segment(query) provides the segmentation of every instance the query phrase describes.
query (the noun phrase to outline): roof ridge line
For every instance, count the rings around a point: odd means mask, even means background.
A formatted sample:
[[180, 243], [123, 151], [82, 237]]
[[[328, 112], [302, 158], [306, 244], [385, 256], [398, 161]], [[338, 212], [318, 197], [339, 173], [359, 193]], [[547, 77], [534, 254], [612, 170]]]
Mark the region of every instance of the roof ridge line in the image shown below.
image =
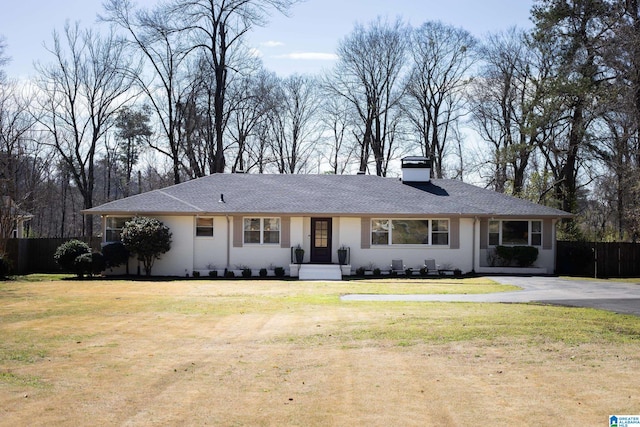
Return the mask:
[[177, 201], [195, 209], [199, 211], [204, 212], [204, 210], [203, 209], [199, 207], [189, 203], [177, 197], [172, 195], [161, 189], [158, 190], [158, 192], [163, 194]]

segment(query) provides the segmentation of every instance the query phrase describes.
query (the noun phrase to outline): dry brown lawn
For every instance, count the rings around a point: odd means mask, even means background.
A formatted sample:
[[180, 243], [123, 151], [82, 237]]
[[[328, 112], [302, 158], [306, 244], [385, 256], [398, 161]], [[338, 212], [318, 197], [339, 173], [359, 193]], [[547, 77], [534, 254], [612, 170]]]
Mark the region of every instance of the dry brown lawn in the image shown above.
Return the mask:
[[[378, 285], [372, 282], [314, 283], [278, 281], [61, 281], [0, 283], [0, 426], [110, 425], [323, 426], [455, 426], [508, 425], [512, 426], [605, 425], [610, 414], [640, 414], [640, 318], [593, 310], [512, 304], [422, 303], [346, 303], [339, 300], [341, 292], [380, 292], [380, 286], [394, 288], [393, 281]], [[396, 291], [440, 292], [460, 286], [489, 286], [480, 282], [429, 283], [415, 280], [408, 285], [398, 282]]]

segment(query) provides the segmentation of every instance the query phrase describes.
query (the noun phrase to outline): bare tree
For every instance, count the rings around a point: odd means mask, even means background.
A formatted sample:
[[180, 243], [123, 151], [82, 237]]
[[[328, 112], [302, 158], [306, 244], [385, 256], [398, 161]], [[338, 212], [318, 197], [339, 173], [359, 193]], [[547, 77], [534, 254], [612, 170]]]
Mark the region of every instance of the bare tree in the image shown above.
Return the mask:
[[145, 62], [145, 72], [140, 72], [138, 64], [132, 63], [129, 72], [135, 79], [136, 85], [141, 88], [149, 104], [155, 113], [161, 130], [158, 135], [162, 137], [158, 141], [150, 140], [150, 147], [169, 158], [171, 162], [174, 184], [182, 181], [182, 160], [184, 155], [181, 129], [180, 105], [184, 103], [184, 97], [189, 85], [185, 80], [187, 48], [184, 37], [176, 31], [177, 25], [165, 7], [161, 5], [152, 10], [136, 9], [130, 0], [108, 0], [104, 3], [105, 15], [100, 17], [104, 21], [113, 23], [126, 31], [129, 45], [135, 47]]
[[474, 60], [472, 52], [476, 43], [475, 39], [465, 30], [446, 25], [439, 22], [428, 22], [411, 32], [410, 53], [412, 68], [407, 81], [407, 96], [405, 111], [411, 122], [420, 143], [423, 154], [430, 156], [433, 161], [433, 172], [438, 179], [444, 176], [443, 168], [449, 142], [453, 137], [453, 129], [463, 113], [464, 99], [464, 91], [470, 77], [468, 72]]
[[263, 171], [266, 164], [270, 160], [265, 158], [267, 145], [266, 138], [260, 138], [261, 129], [266, 127], [270, 110], [275, 107], [275, 94], [278, 88], [279, 80], [275, 74], [262, 69], [254, 74], [237, 76], [232, 82], [229, 88], [230, 115], [228, 129], [229, 137], [236, 147], [235, 156], [232, 167], [232, 172], [242, 171], [247, 172], [257, 166]]
[[270, 113], [270, 124], [272, 139], [271, 145], [278, 168], [279, 173], [298, 173], [306, 168], [310, 157], [319, 138], [318, 123], [318, 114], [320, 106], [320, 101], [317, 82], [311, 77], [299, 75], [294, 75], [281, 80], [278, 88], [275, 108]]
[[352, 160], [357, 154], [357, 143], [350, 137], [352, 130], [352, 115], [349, 110], [349, 105], [344, 98], [339, 97], [327, 96], [322, 106], [322, 125], [328, 135], [324, 138], [325, 144], [329, 151], [323, 154], [331, 168], [331, 173], [336, 174], [344, 174], [349, 166]]
[[[89, 30], [81, 31], [79, 24], [71, 25], [67, 24], [64, 30], [64, 43], [56, 31], [53, 35], [53, 46], [47, 50], [54, 56], [54, 62], [48, 65], [38, 65], [39, 77], [38, 83], [41, 93], [40, 103], [42, 115], [39, 121], [49, 135], [51, 145], [68, 168], [71, 176], [82, 196], [84, 209], [92, 208], [93, 204], [95, 177], [95, 162], [100, 140], [103, 139], [118, 109], [131, 99], [132, 79], [122, 72], [131, 66], [130, 56], [113, 32], [101, 37]], [[90, 236], [93, 232], [93, 222], [89, 215], [84, 225], [83, 235]]]
[[637, 196], [637, 182], [640, 166], [640, 11], [637, 0], [613, 1], [613, 37], [605, 39], [602, 50], [605, 64], [615, 78], [602, 83], [603, 88], [599, 104], [604, 111], [595, 124], [598, 128], [597, 138], [591, 149], [595, 154], [596, 159], [604, 164], [607, 169], [601, 182], [608, 184], [598, 186], [609, 190], [608, 197], [612, 206], [612, 226], [616, 231], [618, 239], [636, 239], [640, 234], [637, 219], [637, 213], [640, 209], [640, 200]]
[[20, 219], [25, 217], [24, 206], [33, 206], [31, 202], [36, 196], [35, 186], [39, 181], [39, 163], [37, 159], [37, 144], [33, 142], [32, 133], [35, 121], [30, 111], [31, 97], [23, 96], [19, 93], [17, 86], [5, 80], [0, 82], [0, 230], [0, 258], [6, 253], [6, 245]]
[[487, 158], [493, 169], [490, 173], [492, 187], [499, 192], [509, 191], [516, 195], [521, 195], [526, 181], [526, 172], [530, 157], [537, 146], [540, 130], [540, 114], [542, 95], [539, 82], [548, 77], [543, 61], [538, 61], [540, 55], [531, 44], [527, 44], [526, 33], [513, 28], [506, 32], [490, 35], [479, 51], [483, 61], [478, 78], [474, 81], [470, 95], [471, 102], [472, 122], [475, 128], [491, 148]]
[[209, 159], [212, 159], [211, 172], [224, 172], [225, 166], [224, 145], [223, 141], [226, 118], [228, 114], [227, 95], [229, 72], [237, 70], [237, 65], [232, 62], [233, 51], [238, 48], [247, 32], [254, 26], [265, 25], [269, 11], [275, 10], [284, 13], [298, 0], [224, 0], [220, 1], [206, 0], [179, 0], [171, 3], [171, 14], [183, 21], [178, 29], [191, 35], [193, 42], [193, 49], [203, 50], [214, 75], [212, 104], [215, 145], [210, 147]]
[[392, 150], [390, 134], [393, 128], [391, 122], [393, 115], [393, 109], [398, 107], [398, 102], [402, 94], [400, 79], [406, 55], [407, 35], [407, 28], [403, 22], [397, 19], [392, 25], [379, 18], [366, 28], [358, 24], [351, 34], [341, 41], [338, 47], [338, 60], [331, 81], [326, 84], [336, 94], [346, 99], [352, 106], [357, 116], [359, 132], [357, 136], [360, 146], [360, 171], [366, 172], [370, 154], [374, 156], [376, 174], [382, 176], [386, 175], [387, 154]]
[[7, 46], [4, 38], [1, 34], [0, 37], [0, 83], [4, 82], [6, 78], [6, 74], [4, 70], [4, 67], [9, 63], [10, 59], [10, 58], [6, 56], [5, 51]]
[[32, 95], [23, 95], [15, 84], [8, 82], [0, 83], [0, 193], [4, 196], [8, 196], [16, 203], [29, 192], [25, 187], [25, 181], [28, 177], [24, 161], [30, 157], [37, 154], [36, 144], [33, 140], [32, 132], [35, 124], [35, 117], [32, 113]]

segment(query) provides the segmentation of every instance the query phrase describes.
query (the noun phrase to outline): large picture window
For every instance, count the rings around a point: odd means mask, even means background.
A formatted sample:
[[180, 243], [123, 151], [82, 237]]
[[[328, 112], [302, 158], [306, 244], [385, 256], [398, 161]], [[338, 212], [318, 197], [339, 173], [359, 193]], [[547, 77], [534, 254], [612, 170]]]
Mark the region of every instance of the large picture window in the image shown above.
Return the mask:
[[392, 220], [392, 244], [396, 245], [407, 244], [429, 244], [429, 220]]
[[121, 241], [121, 232], [124, 227], [125, 223], [131, 220], [131, 217], [106, 217], [105, 238], [105, 242], [117, 242]]
[[375, 246], [388, 245], [449, 245], [449, 220], [443, 219], [373, 219], [371, 222], [371, 244]]
[[488, 242], [490, 246], [504, 245], [507, 246], [542, 246], [542, 222], [538, 220], [526, 221], [528, 220], [490, 220], [488, 228], [489, 238]]
[[244, 244], [280, 244], [280, 218], [244, 218]]

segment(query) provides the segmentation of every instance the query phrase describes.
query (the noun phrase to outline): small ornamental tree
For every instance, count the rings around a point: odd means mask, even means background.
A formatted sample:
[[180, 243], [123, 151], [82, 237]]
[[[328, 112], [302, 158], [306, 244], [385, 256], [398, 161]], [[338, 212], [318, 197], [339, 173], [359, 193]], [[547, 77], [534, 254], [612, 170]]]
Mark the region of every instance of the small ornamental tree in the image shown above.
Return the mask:
[[160, 258], [160, 255], [169, 251], [171, 246], [171, 233], [168, 227], [158, 220], [154, 218], [142, 217], [136, 217], [125, 223], [121, 233], [121, 240], [124, 245], [132, 254], [136, 254], [138, 259], [143, 262], [144, 269], [147, 276], [151, 276], [151, 270], [155, 260]]

